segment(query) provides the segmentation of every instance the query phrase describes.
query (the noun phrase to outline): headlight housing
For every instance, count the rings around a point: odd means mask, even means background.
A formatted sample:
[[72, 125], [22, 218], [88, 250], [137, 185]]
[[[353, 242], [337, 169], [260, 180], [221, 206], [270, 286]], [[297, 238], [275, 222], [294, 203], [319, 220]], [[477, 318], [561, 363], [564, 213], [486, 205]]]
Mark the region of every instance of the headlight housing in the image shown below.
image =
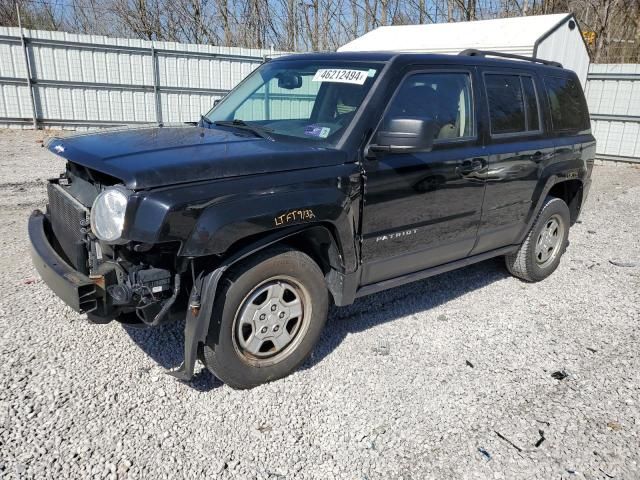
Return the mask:
[[98, 239], [108, 243], [120, 243], [121, 237], [124, 226], [125, 213], [128, 201], [128, 195], [122, 190], [118, 188], [107, 188], [97, 196], [92, 207], [90, 216], [91, 230]]

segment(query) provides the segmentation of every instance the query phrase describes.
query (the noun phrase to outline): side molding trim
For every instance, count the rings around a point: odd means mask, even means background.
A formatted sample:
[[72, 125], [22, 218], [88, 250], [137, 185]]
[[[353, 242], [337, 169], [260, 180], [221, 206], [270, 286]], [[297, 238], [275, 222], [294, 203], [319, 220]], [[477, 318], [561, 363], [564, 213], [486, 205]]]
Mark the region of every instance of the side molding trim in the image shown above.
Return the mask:
[[356, 293], [356, 298], [379, 292], [388, 289], [430, 277], [476, 263], [498, 256], [510, 253], [518, 249], [520, 245], [511, 245], [479, 254], [474, 256], [465, 258], [405, 275], [360, 287]]

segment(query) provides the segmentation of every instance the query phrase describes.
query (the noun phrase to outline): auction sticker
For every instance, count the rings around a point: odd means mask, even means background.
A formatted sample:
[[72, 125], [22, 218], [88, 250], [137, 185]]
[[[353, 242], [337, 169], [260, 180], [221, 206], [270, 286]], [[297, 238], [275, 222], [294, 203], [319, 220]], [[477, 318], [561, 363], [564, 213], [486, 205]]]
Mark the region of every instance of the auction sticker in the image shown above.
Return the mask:
[[369, 71], [345, 69], [319, 69], [313, 77], [312, 81], [317, 82], [324, 82], [345, 83], [363, 85], [369, 76]]
[[331, 130], [331, 129], [327, 127], [323, 127], [315, 125], [310, 125], [305, 127], [304, 134], [310, 136], [314, 136], [322, 138], [327, 138]]

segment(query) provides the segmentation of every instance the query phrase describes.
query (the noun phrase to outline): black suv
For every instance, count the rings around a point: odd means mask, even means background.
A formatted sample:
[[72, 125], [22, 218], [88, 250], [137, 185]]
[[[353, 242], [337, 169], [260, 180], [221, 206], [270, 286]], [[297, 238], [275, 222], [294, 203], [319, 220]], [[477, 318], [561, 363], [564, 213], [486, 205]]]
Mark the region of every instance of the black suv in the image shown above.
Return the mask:
[[248, 388], [289, 374], [306, 359], [319, 337], [330, 302], [340, 306], [352, 303], [355, 298], [501, 255], [509, 272], [527, 281], [541, 281], [555, 270], [568, 243], [569, 228], [577, 219], [589, 189], [595, 149], [586, 103], [577, 75], [554, 63], [520, 57], [518, 61], [493, 58], [495, 53], [475, 51], [456, 56], [378, 53], [303, 54], [265, 62], [195, 124], [122, 129], [51, 139], [47, 148], [68, 160], [66, 171], [48, 184], [48, 212], [33, 211], [28, 224], [34, 264], [45, 282], [66, 303], [95, 322], [118, 321], [150, 327], [185, 317], [185, 357], [182, 366], [171, 374], [182, 380], [191, 379], [197, 357], [219, 378], [234, 388]]

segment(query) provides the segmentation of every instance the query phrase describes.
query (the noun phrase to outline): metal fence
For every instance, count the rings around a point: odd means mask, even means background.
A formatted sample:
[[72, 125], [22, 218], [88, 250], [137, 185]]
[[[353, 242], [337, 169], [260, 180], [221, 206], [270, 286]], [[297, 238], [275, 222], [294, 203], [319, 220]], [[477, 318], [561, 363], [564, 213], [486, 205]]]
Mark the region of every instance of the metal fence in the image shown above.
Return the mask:
[[[22, 126], [88, 127], [150, 123], [194, 121], [268, 57], [287, 53], [264, 49], [250, 49], [111, 38], [104, 37], [0, 27], [0, 124]], [[599, 158], [606, 160], [640, 162], [640, 64], [595, 64], [590, 67], [586, 91]], [[298, 109], [306, 106], [302, 97]]]
[[586, 91], [586, 95], [592, 121], [592, 128], [597, 141], [597, 159], [630, 162], [640, 162], [640, 64], [592, 64], [589, 71]]
[[286, 53], [265, 49], [251, 49], [110, 38], [104, 37], [0, 27], [0, 123], [7, 125], [52, 126], [103, 126], [148, 123], [194, 121], [211, 107], [216, 99], [220, 98], [267, 58]]

